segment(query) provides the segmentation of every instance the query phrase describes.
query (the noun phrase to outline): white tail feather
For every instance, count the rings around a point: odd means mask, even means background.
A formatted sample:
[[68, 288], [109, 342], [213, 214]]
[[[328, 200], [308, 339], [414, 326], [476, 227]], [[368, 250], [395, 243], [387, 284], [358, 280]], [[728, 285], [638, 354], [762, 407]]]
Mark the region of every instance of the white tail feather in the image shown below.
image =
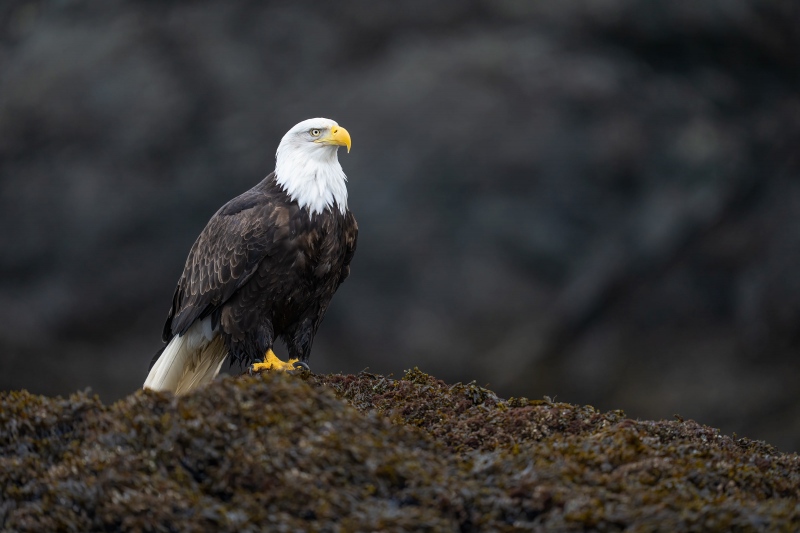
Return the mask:
[[210, 321], [207, 319], [196, 323], [183, 335], [173, 337], [151, 369], [143, 387], [155, 390], [172, 392], [176, 394], [183, 394], [211, 381], [218, 373], [227, 355], [227, 351], [220, 336], [210, 329]]

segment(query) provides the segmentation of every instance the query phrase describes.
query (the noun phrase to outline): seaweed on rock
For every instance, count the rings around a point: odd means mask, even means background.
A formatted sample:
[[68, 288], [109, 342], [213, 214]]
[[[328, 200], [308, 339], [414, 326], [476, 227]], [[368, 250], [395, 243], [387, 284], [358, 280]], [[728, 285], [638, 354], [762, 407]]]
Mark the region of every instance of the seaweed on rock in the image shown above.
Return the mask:
[[0, 392], [0, 523], [4, 530], [31, 531], [49, 530], [244, 531], [268, 528], [278, 531], [509, 531], [537, 529], [618, 531], [627, 528], [671, 530], [794, 530], [800, 526], [800, 457], [781, 453], [763, 443], [731, 438], [692, 421], [634, 421], [618, 411], [602, 413], [593, 408], [543, 400], [503, 399], [475, 384], [448, 385], [415, 369], [398, 379], [364, 373], [357, 375], [294, 376], [274, 375], [223, 379], [183, 398], [142, 390], [108, 407], [84, 392], [67, 398], [48, 398], [23, 392]]

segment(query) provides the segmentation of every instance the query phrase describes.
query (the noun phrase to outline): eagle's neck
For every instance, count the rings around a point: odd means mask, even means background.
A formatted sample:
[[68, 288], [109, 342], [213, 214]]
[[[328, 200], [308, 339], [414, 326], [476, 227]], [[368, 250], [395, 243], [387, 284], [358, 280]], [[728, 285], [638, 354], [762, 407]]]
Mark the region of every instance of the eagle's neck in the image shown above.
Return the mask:
[[306, 142], [298, 143], [286, 143], [282, 142], [276, 154], [276, 181], [286, 192], [293, 201], [308, 209], [310, 216], [336, 206], [343, 215], [347, 208], [347, 197], [346, 178], [337, 156], [337, 146], [328, 146]]

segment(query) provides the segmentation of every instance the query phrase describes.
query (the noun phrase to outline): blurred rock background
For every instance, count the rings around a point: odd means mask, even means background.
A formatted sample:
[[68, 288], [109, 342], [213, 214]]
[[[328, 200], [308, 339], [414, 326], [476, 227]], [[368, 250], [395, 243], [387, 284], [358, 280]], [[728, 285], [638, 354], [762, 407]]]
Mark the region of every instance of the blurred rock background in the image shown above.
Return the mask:
[[335, 299], [317, 338], [311, 362], [315, 372], [371, 370], [396, 375], [413, 365], [451, 382], [476, 380], [503, 395], [549, 396], [648, 418], [687, 417], [790, 450], [800, 450], [800, 180], [800, 7], [790, 0], [539, 1], [265, 2], [34, 1], [6, 0], [0, 6], [0, 275], [0, 387], [60, 395], [89, 386], [108, 402], [141, 387], [189, 247], [215, 209], [271, 172], [278, 140], [296, 121], [315, 116], [333, 117], [353, 134], [353, 152], [340, 154], [361, 232], [352, 275]]

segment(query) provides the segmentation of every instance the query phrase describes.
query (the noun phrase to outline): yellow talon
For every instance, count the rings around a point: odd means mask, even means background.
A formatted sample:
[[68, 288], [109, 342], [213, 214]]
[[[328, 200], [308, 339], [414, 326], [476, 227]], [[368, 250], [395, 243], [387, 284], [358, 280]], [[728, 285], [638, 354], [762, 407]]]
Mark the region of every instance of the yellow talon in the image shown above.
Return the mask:
[[290, 361], [285, 362], [279, 359], [270, 348], [265, 355], [264, 361], [255, 363], [252, 366], [252, 370], [258, 372], [266, 370], [286, 371], [295, 370], [294, 363], [299, 360], [296, 358], [288, 360]]

